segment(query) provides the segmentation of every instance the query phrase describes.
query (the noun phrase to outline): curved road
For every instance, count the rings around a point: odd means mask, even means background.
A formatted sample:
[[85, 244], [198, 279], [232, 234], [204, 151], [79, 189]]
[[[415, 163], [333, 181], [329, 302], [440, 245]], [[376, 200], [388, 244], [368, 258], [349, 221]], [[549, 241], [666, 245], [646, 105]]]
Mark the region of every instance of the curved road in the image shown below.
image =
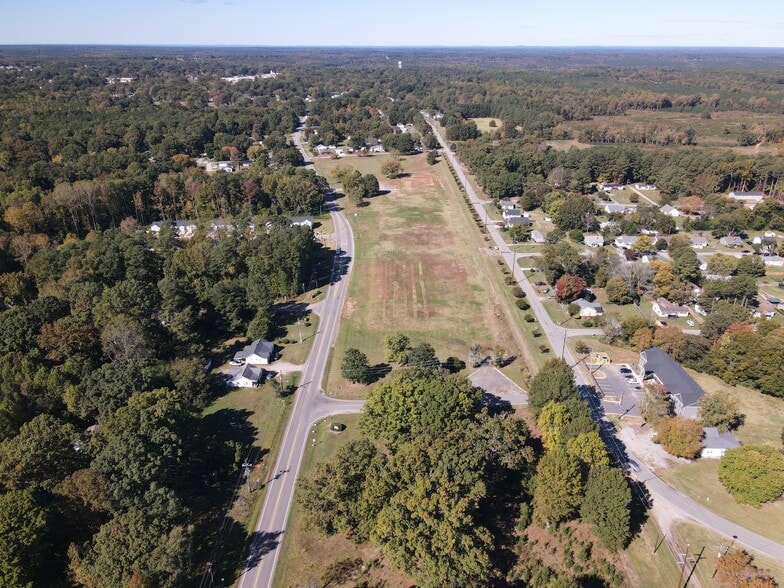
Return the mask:
[[[359, 412], [363, 402], [328, 399], [321, 393], [320, 386], [338, 330], [341, 311], [345, 300], [353, 257], [353, 236], [351, 228], [337, 203], [327, 202], [327, 209], [333, 219], [335, 240], [341, 252], [335, 257], [330, 284], [326, 297], [319, 305], [320, 327], [314, 338], [313, 346], [303, 369], [290, 418], [282, 440], [273, 476], [268, 483], [265, 499], [253, 533], [247, 565], [239, 581], [239, 588], [266, 588], [271, 586], [284, 532], [286, 528], [296, 482], [311, 427], [317, 421], [334, 414]], [[294, 135], [294, 142], [301, 151], [299, 132]]]
[[[691, 519], [708, 528], [729, 538], [737, 537], [736, 541], [778, 561], [784, 561], [784, 546], [723, 518], [668, 485], [642, 464], [641, 459], [637, 458], [640, 470], [634, 477], [638, 483], [642, 483], [657, 506]], [[604, 421], [598, 399], [589, 391], [593, 386], [565, 344], [566, 338], [578, 335], [596, 334], [597, 329], [565, 329], [555, 324], [546, 311], [536, 291], [520, 267], [511, 267], [514, 276], [527, 295], [528, 300], [553, 351], [574, 367], [575, 379], [584, 399], [589, 402], [610, 451], [621, 463], [627, 463], [629, 454], [623, 443], [615, 437], [608, 422]], [[451, 151], [427, 113], [422, 113], [440, 143], [445, 154], [463, 185], [470, 200], [477, 209], [485, 204], [468, 181], [455, 154]], [[504, 241], [495, 223], [489, 223], [486, 228], [509, 265], [513, 265], [514, 254]]]

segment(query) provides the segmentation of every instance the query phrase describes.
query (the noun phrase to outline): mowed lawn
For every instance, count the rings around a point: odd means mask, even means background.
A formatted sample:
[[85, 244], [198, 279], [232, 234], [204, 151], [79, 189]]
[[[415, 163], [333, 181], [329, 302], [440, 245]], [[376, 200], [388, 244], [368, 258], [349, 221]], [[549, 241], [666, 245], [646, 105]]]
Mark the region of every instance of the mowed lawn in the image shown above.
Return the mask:
[[[731, 540], [702, 526], [688, 522], [679, 522], [674, 524], [674, 537], [680, 546], [689, 545], [689, 553], [693, 555], [702, 553], [702, 557], [698, 563], [694, 574], [702, 586], [717, 585], [714, 574], [717, 568], [719, 552], [723, 554], [730, 548]], [[776, 561], [736, 542], [732, 544], [732, 549], [745, 549], [754, 558], [752, 563], [761, 570], [764, 574], [773, 576], [780, 586], [784, 581], [784, 562]]]
[[736, 503], [734, 499], [725, 489], [718, 478], [718, 468], [719, 460], [706, 459], [687, 464], [673, 466], [658, 472], [662, 479], [691, 498], [723, 517], [777, 542], [784, 543], [784, 500], [780, 499], [776, 502], [763, 505], [760, 510], [748, 505]]
[[348, 166], [378, 176], [384, 194], [370, 199], [364, 206], [356, 207], [345, 198], [339, 199], [353, 227], [355, 242], [355, 261], [340, 330], [327, 377], [327, 393], [343, 396], [361, 396], [363, 388], [348, 384], [340, 375], [340, 364], [346, 349], [357, 348], [367, 354], [371, 365], [381, 365], [385, 360], [382, 342], [386, 334], [399, 331], [409, 336], [413, 345], [423, 342], [432, 344], [442, 362], [452, 355], [466, 362], [470, 346], [476, 342], [490, 350], [500, 346], [509, 354], [519, 354], [501, 304], [507, 303], [500, 293], [501, 275], [492, 257], [493, 251], [482, 239], [445, 164], [427, 165], [424, 155], [403, 157], [404, 176], [391, 181], [379, 172], [390, 156], [354, 157], [339, 160], [316, 159], [316, 169], [338, 188], [333, 176], [336, 166]]
[[[303, 510], [295, 495], [287, 531], [283, 536], [281, 551], [273, 586], [278, 587], [303, 586], [324, 586], [322, 579], [327, 568], [338, 561], [359, 558], [367, 568], [366, 572], [358, 574], [349, 586], [365, 580], [370, 585], [380, 581], [387, 588], [412, 586], [411, 580], [402, 575], [389, 565], [378, 549], [368, 544], [356, 545], [342, 534], [328, 537], [308, 528], [305, 523]], [[317, 464], [331, 461], [341, 446], [359, 438], [358, 415], [340, 415], [314, 425], [312, 437], [316, 439], [316, 444], [306, 448], [299, 479], [309, 478]], [[339, 433], [331, 431], [329, 427], [332, 422], [340, 422], [347, 426], [346, 430]], [[296, 494], [300, 492], [298, 484]]]

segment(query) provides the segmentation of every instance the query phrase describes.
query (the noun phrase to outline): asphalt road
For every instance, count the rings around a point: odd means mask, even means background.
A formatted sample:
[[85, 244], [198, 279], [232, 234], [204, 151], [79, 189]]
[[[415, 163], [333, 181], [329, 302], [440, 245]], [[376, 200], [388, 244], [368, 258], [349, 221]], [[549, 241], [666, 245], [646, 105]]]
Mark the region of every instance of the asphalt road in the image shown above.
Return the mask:
[[[333, 414], [359, 412], [362, 402], [328, 399], [319, 390], [327, 365], [328, 359], [338, 331], [341, 311], [345, 300], [353, 258], [354, 244], [352, 230], [339, 206], [333, 202], [327, 202], [327, 208], [334, 222], [334, 237], [342, 253], [336, 256], [332, 271], [331, 283], [325, 298], [319, 306], [320, 328], [315, 336], [310, 355], [304, 364], [291, 415], [283, 437], [273, 475], [268, 484], [263, 506], [255, 526], [246, 568], [239, 582], [239, 588], [266, 588], [272, 585], [273, 577], [289, 515], [296, 482], [312, 424]], [[301, 151], [298, 132], [294, 137], [294, 142]]]
[[[594, 385], [565, 344], [567, 338], [576, 334], [575, 330], [562, 328], [554, 323], [543, 306], [538, 294], [523, 271], [513, 263], [514, 255], [504, 241], [494, 223], [490, 223], [486, 228], [512, 269], [513, 274], [525, 292], [542, 330], [554, 352], [574, 367], [575, 379], [582, 397], [589, 403], [609, 450], [619, 462], [626, 463], [630, 457], [636, 458], [641, 470], [634, 476], [638, 484], [643, 484], [645, 489], [637, 488], [648, 500], [652, 500], [667, 510], [676, 512], [728, 538], [737, 537], [736, 541], [779, 561], [784, 561], [784, 546], [759, 535], [716, 514], [668, 485], [642, 464], [642, 460], [629, 452], [621, 441], [615, 436], [609, 423], [605, 420], [601, 402], [591, 391]], [[440, 143], [445, 154], [463, 185], [470, 200], [479, 211], [484, 204], [468, 181], [457, 158], [440, 135], [439, 131], [427, 114], [422, 113]]]

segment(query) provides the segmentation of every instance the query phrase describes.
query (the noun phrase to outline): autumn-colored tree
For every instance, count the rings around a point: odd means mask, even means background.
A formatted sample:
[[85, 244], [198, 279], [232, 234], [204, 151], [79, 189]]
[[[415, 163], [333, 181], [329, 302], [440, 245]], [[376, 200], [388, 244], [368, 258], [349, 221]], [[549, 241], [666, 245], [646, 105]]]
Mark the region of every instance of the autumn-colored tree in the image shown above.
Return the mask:
[[563, 448], [558, 447], [545, 452], [537, 467], [533, 500], [534, 509], [536, 517], [544, 523], [556, 523], [567, 520], [574, 516], [581, 502], [582, 482], [577, 458], [566, 452]]
[[620, 278], [616, 277], [608, 280], [606, 286], [606, 291], [609, 303], [623, 305], [633, 303], [637, 298], [637, 294], [631, 290], [626, 282]]
[[559, 278], [555, 285], [555, 298], [560, 302], [571, 302], [579, 298], [587, 287], [586, 281], [581, 277], [574, 275], [566, 274]]
[[701, 422], [680, 416], [662, 419], [656, 426], [657, 435], [655, 441], [661, 444], [668, 453], [677, 456], [691, 459], [698, 456], [703, 446], [702, 440], [703, 430]]
[[649, 424], [656, 425], [660, 420], [669, 416], [672, 409], [669, 394], [665, 388], [656, 382], [650, 382], [645, 384], [643, 397], [640, 408], [641, 414]]
[[640, 235], [632, 245], [631, 250], [640, 255], [652, 252], [656, 250], [655, 245], [651, 238], [646, 235]]
[[567, 440], [566, 446], [569, 453], [576, 456], [582, 462], [589, 467], [596, 466], [609, 465], [609, 456], [604, 442], [597, 431], [589, 431], [591, 432], [577, 434], [577, 436]]

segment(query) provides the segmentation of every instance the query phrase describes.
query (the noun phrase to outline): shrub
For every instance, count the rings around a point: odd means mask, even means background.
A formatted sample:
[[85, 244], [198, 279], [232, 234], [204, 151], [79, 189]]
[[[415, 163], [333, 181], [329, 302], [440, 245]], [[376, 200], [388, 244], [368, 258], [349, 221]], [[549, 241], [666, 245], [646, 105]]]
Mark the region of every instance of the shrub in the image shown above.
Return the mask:
[[540, 352], [544, 354], [549, 352], [551, 350], [544, 344], [540, 344], [539, 347]]
[[517, 307], [521, 310], [528, 310], [530, 307], [530, 305], [525, 299], [521, 298], [517, 299], [515, 303]]
[[512, 294], [517, 298], [525, 298], [526, 294], [523, 291], [519, 286], [514, 286], [512, 290]]
[[784, 455], [773, 447], [758, 445], [746, 445], [726, 452], [719, 463], [718, 472], [719, 479], [730, 494], [735, 498], [736, 502], [749, 504], [757, 508], [763, 503], [776, 501], [784, 492]]

